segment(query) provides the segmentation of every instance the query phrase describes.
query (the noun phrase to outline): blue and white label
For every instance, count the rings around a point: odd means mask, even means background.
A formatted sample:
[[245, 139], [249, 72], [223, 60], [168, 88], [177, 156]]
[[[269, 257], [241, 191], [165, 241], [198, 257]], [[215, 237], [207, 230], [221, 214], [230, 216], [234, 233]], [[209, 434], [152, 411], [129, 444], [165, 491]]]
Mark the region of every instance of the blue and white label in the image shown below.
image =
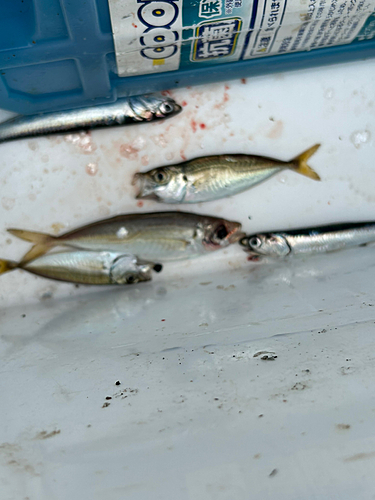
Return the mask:
[[195, 34], [195, 40], [192, 46], [192, 51], [191, 60], [194, 61], [213, 59], [229, 56], [234, 53], [238, 37], [241, 30], [242, 19], [234, 18], [212, 22], [202, 23], [197, 27]]
[[350, 43], [356, 39], [368, 39], [375, 36], [375, 0], [108, 0], [109, 2], [119, 76], [129, 76], [171, 71], [196, 65], [205, 66], [241, 60], [315, 49]]
[[182, 26], [182, 17], [181, 12], [182, 0], [109, 0], [111, 18], [119, 76], [132, 76], [136, 75], [177, 70], [180, 64], [180, 53]]
[[200, 0], [199, 7], [199, 17], [208, 19], [217, 16], [221, 16], [222, 12], [222, 0]]
[[258, 5], [257, 17], [254, 28], [250, 33], [248, 43], [244, 51], [243, 59], [301, 51], [350, 43], [356, 38], [375, 7], [375, 0], [311, 0], [298, 2], [289, 0], [261, 0]]

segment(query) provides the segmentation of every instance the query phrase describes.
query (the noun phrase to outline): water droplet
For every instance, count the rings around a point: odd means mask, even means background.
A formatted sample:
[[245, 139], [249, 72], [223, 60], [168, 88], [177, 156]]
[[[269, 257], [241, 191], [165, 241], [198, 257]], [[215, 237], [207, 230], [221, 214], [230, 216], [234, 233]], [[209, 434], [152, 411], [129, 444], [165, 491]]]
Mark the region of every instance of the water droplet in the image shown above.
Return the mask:
[[324, 93], [324, 97], [327, 99], [332, 99], [334, 96], [334, 89], [332, 88], [328, 88]]
[[86, 169], [86, 173], [92, 176], [95, 176], [98, 170], [98, 165], [95, 163], [88, 163], [86, 166], [85, 171]]
[[364, 144], [368, 142], [371, 138], [371, 133], [367, 130], [363, 130], [361, 131], [356, 131], [351, 134], [350, 139], [354, 146], [358, 149]]
[[78, 146], [79, 147], [86, 153], [90, 153], [96, 150], [97, 149], [96, 145], [92, 142], [91, 134], [88, 132], [84, 132], [84, 131], [79, 133], [73, 134], [67, 134], [64, 138], [65, 142], [71, 143]]
[[152, 141], [157, 145], [163, 148], [164, 148], [167, 146], [167, 142], [164, 135], [163, 134], [159, 134], [158, 136], [151, 137]]
[[171, 160], [174, 158], [174, 153], [170, 152], [168, 152], [165, 156], [166, 160], [170, 161]]
[[15, 199], [14, 198], [4, 197], [1, 199], [1, 203], [4, 209], [6, 210], [10, 210], [14, 207], [15, 203]]
[[144, 138], [141, 136], [137, 136], [132, 142], [132, 146], [136, 149], [140, 150], [144, 147], [146, 142]]
[[279, 179], [278, 179], [280, 183], [286, 183], [286, 178], [284, 177], [279, 177]]
[[128, 230], [124, 227], [121, 227], [117, 232], [116, 234], [119, 239], [125, 238], [128, 234]]

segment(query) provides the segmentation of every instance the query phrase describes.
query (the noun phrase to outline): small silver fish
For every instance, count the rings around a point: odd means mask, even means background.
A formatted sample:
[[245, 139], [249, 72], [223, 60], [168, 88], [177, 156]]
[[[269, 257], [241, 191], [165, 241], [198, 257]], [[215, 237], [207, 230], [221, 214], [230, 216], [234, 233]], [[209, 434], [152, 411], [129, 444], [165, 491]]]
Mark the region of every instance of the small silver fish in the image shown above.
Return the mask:
[[196, 257], [205, 253], [223, 248], [243, 237], [244, 233], [240, 232], [241, 224], [220, 218], [181, 212], [154, 212], [122, 215], [97, 222], [58, 236], [16, 229], [7, 229], [10, 233], [24, 240], [34, 243], [33, 247], [22, 259], [23, 263], [42, 255], [52, 248], [58, 246], [68, 246], [82, 249], [99, 251], [101, 250], [128, 253], [153, 262], [161, 262]]
[[330, 225], [313, 228], [279, 231], [275, 231], [247, 236], [240, 241], [240, 244], [253, 256], [285, 257], [291, 255], [303, 255], [317, 253], [325, 253], [375, 242], [375, 223], [353, 223], [351, 224], [344, 224]]
[[0, 124], [0, 143], [21, 138], [70, 131], [84, 130], [102, 127], [126, 125], [170, 117], [178, 113], [183, 109], [174, 100], [168, 97], [149, 95], [120, 99], [113, 103], [86, 108], [27, 116], [17, 116]]
[[290, 161], [285, 162], [264, 157], [245, 155], [228, 155], [201, 157], [175, 165], [156, 168], [144, 173], [136, 173], [133, 179], [133, 185], [140, 181], [140, 190], [136, 198], [141, 199], [151, 199], [166, 203], [195, 203], [215, 200], [242, 192], [274, 175], [284, 169], [289, 169], [316, 180], [320, 180], [319, 175], [307, 165], [307, 160], [316, 152], [320, 145], [317, 144]]
[[136, 283], [142, 281], [147, 281], [151, 280], [151, 271], [161, 272], [162, 266], [159, 264], [155, 264], [138, 261], [136, 257], [132, 255], [126, 255], [112, 252], [74, 251], [65, 251], [47, 254], [26, 263], [19, 263], [0, 259], [0, 274], [15, 269], [22, 269], [39, 276], [56, 280], [82, 284], [103, 285], [115, 284], [120, 285]]

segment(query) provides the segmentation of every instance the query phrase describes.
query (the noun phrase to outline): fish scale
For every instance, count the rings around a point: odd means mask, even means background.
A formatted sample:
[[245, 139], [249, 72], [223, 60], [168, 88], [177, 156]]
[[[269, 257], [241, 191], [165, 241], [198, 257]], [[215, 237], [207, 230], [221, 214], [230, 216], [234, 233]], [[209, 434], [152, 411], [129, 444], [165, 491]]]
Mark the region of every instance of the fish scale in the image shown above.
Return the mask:
[[[267, 163], [263, 161], [260, 166], [258, 157], [243, 157], [235, 155], [225, 157], [225, 165], [221, 165], [223, 160], [219, 157], [215, 158], [205, 164], [197, 166], [194, 161], [188, 163], [185, 168], [186, 175], [194, 179], [191, 184], [191, 189], [187, 189], [184, 202], [189, 202], [190, 200], [194, 202], [211, 201], [219, 197], [229, 196], [235, 193], [244, 191], [250, 187], [249, 176], [250, 171], [252, 176], [251, 187], [265, 180], [279, 172], [283, 168], [275, 162], [267, 168]], [[235, 162], [232, 167], [232, 157]]]

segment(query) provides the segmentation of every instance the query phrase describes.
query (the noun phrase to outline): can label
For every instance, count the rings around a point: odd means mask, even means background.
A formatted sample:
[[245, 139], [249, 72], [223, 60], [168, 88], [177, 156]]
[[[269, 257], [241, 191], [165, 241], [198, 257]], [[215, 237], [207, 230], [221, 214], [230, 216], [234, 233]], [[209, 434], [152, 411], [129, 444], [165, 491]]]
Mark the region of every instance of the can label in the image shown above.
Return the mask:
[[351, 43], [355, 41], [367, 40], [375, 37], [375, 0], [109, 0], [111, 18], [119, 77], [171, 71], [198, 65], [202, 66], [314, 49]]

